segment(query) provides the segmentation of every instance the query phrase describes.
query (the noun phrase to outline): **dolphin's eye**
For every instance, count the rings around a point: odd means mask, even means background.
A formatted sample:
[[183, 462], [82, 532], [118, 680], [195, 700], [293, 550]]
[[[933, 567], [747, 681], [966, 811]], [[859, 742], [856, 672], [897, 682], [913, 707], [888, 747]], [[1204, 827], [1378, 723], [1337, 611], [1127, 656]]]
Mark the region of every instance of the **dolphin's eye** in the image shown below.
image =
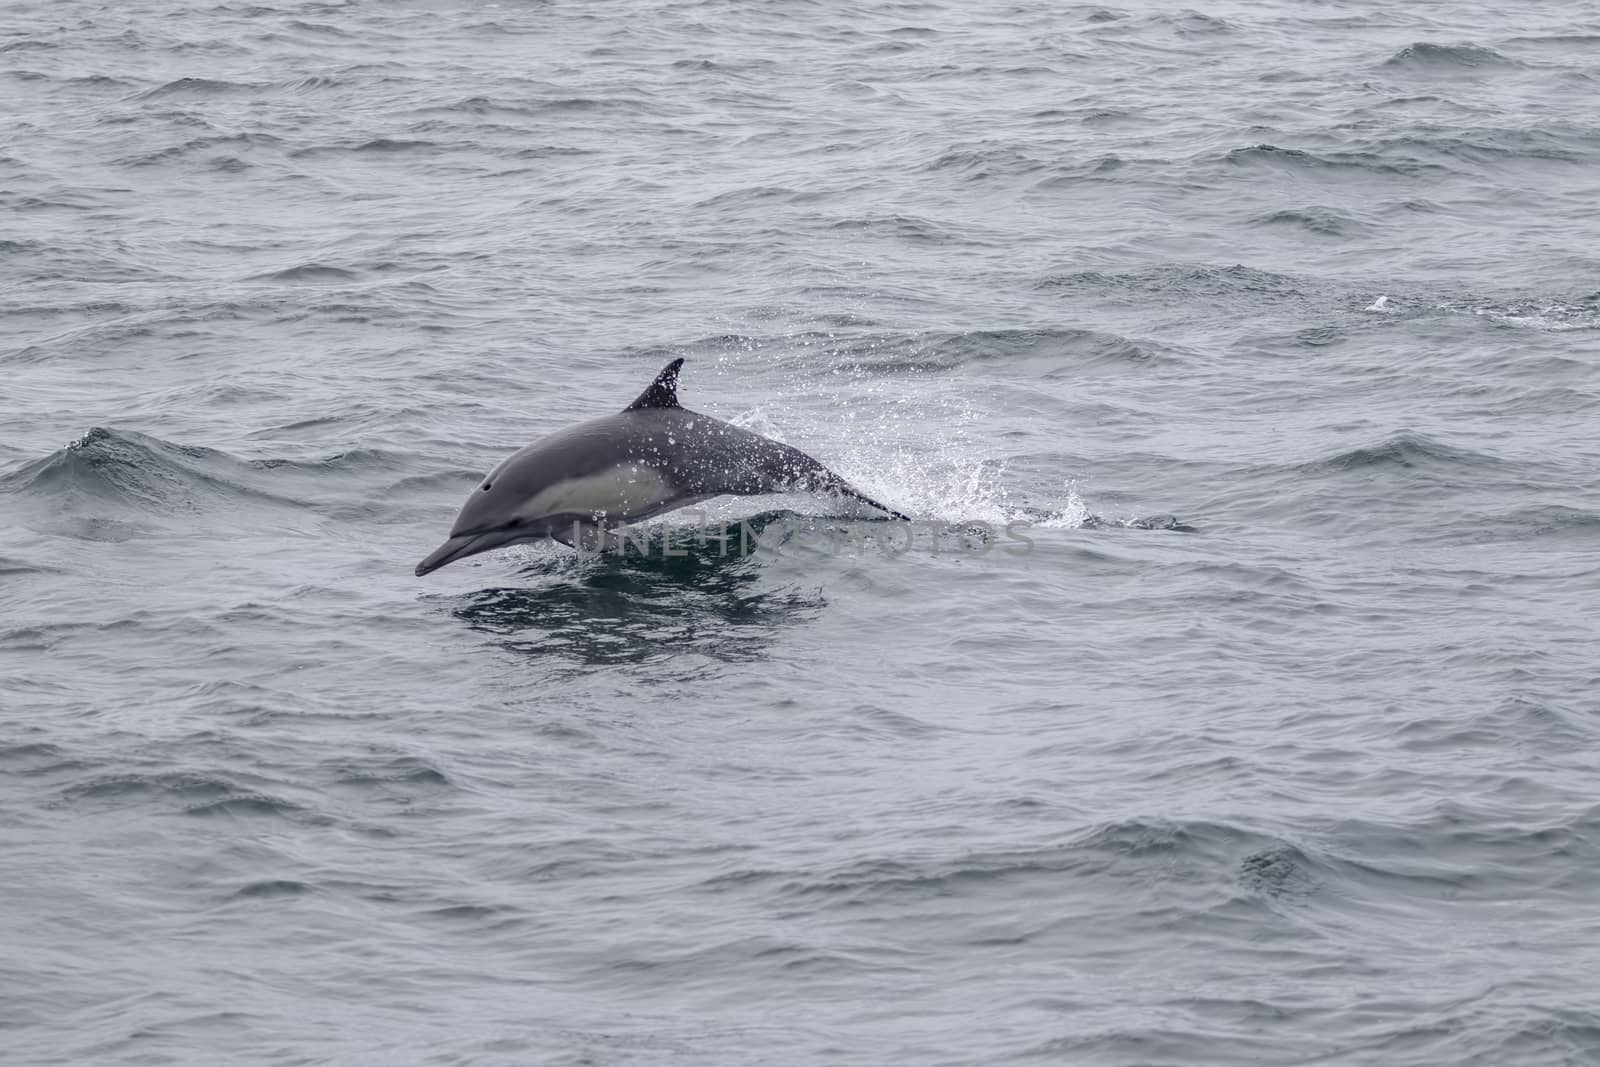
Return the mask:
[[491, 489], [491, 483], [486, 481], [482, 486], [482, 490], [486, 492]]

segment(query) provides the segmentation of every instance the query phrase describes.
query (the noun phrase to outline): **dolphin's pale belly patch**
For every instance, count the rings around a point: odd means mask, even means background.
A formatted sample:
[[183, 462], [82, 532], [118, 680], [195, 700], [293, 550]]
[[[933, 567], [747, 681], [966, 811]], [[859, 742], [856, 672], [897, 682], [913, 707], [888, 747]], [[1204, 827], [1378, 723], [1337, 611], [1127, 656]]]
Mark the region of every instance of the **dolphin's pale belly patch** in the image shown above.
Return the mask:
[[653, 510], [681, 495], [654, 467], [630, 462], [603, 469], [581, 477], [559, 481], [539, 491], [517, 511], [523, 519], [533, 520], [559, 514], [604, 515], [614, 521]]

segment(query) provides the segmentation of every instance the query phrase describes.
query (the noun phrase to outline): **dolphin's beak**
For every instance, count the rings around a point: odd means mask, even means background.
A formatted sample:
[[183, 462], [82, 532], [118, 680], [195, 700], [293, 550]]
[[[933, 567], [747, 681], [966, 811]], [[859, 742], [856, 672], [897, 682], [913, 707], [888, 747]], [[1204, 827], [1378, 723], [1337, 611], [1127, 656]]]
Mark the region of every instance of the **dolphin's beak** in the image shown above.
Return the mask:
[[505, 542], [503, 538], [496, 538], [492, 532], [451, 537], [438, 547], [416, 566], [415, 574], [420, 577], [462, 558], [497, 547]]

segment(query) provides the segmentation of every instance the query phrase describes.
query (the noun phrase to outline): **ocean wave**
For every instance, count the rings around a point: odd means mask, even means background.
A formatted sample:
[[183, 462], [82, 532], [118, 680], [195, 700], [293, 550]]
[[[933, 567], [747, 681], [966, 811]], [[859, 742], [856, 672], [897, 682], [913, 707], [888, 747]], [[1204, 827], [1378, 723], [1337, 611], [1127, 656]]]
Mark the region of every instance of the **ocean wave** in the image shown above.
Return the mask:
[[1392, 469], [1473, 470], [1502, 466], [1505, 461], [1489, 454], [1445, 444], [1419, 433], [1402, 431], [1376, 444], [1339, 452], [1327, 457], [1295, 465], [1293, 470], [1307, 475]]
[[237, 151], [247, 151], [260, 148], [277, 149], [284, 143], [272, 134], [258, 133], [243, 133], [239, 134], [215, 134], [186, 139], [182, 143], [151, 151], [145, 151], [116, 159], [116, 166], [139, 167], [156, 165], [181, 159], [194, 153], [215, 149], [226, 148]]
[[240, 483], [236, 475], [249, 466], [224, 453], [210, 449], [177, 445], [138, 433], [95, 427], [62, 449], [0, 477], [0, 491], [27, 497], [81, 497], [127, 505], [142, 511], [169, 513], [196, 510], [211, 504], [244, 497], [291, 505], [295, 502]]
[[1258, 217], [1256, 223], [1263, 226], [1290, 226], [1302, 231], [1321, 236], [1341, 237], [1351, 235], [1363, 227], [1359, 220], [1349, 213], [1335, 208], [1319, 207], [1308, 207], [1297, 209], [1283, 209]]
[[1119, 528], [1152, 531], [1167, 531], [1179, 533], [1201, 533], [1200, 527], [1171, 514], [1159, 514], [1118, 519], [1107, 519], [1101, 516], [1085, 513], [1078, 517], [1068, 513], [1044, 518], [1037, 524], [1043, 527], [1083, 528], [1088, 529]]
[[58, 791], [55, 803], [72, 807], [120, 810], [135, 804], [151, 805], [165, 813], [204, 817], [225, 815], [274, 817], [302, 823], [323, 823], [331, 820], [300, 803], [245, 785], [224, 774], [203, 771], [166, 770], [143, 772], [116, 772], [98, 775], [69, 785]]
[[927, 172], [951, 172], [971, 181], [979, 181], [998, 176], [1007, 176], [1031, 173], [1047, 166], [1045, 162], [1012, 145], [1002, 142], [984, 142], [979, 144], [949, 148], [923, 167]]
[[431, 140], [379, 137], [350, 143], [310, 145], [292, 150], [288, 154], [291, 159], [298, 159], [334, 155], [380, 156], [404, 154], [425, 154], [440, 151], [444, 146]]
[[425, 140], [414, 140], [382, 137], [363, 142], [348, 149], [356, 153], [385, 153], [408, 152], [422, 150], [432, 150], [440, 147], [437, 143]]
[[347, 269], [316, 262], [307, 263], [248, 277], [245, 281], [267, 281], [287, 283], [299, 283], [322, 284], [353, 281], [360, 277], [357, 273]]
[[1147, 340], [1138, 340], [1107, 331], [1066, 327], [1040, 327], [866, 335], [853, 338], [835, 338], [830, 346], [840, 370], [854, 374], [887, 375], [947, 372], [973, 363], [996, 363], [1013, 372], [1029, 372], [1048, 379], [1079, 372], [1087, 367], [1131, 367], [1180, 361], [1184, 356], [1171, 347]]
[[1569, 543], [1575, 548], [1600, 544], [1600, 511], [1561, 504], [1548, 504], [1495, 512], [1476, 511], [1463, 514], [1449, 528], [1432, 531], [1436, 539], [1450, 544], [1537, 543]]
[[883, 216], [868, 216], [839, 219], [828, 224], [829, 230], [859, 233], [868, 236], [945, 246], [968, 245], [985, 243], [971, 234], [971, 228], [922, 217], [898, 214]]
[[1299, 299], [1310, 295], [1314, 291], [1308, 283], [1289, 275], [1234, 264], [1226, 267], [1174, 265], [1127, 272], [1088, 271], [1048, 276], [1037, 283], [1035, 287], [1087, 293], [1117, 293], [1158, 294], [1166, 299], [1200, 299], [1239, 294], [1276, 299]]
[[1154, 869], [1165, 879], [1181, 868], [1188, 878], [1209, 881], [1222, 892], [1221, 901], [1303, 897], [1315, 892], [1331, 867], [1331, 860], [1273, 834], [1232, 822], [1135, 817], [1083, 828], [1062, 842], [1025, 848], [973, 851], [945, 856], [910, 856], [867, 859], [841, 864], [824, 871], [742, 868], [723, 871], [701, 883], [709, 892], [756, 889], [795, 903], [805, 901], [824, 906], [857, 906], [871, 902], [991, 895], [1009, 885], [1055, 879], [1103, 878], [1134, 883], [1146, 882]]
[[[315, 23], [300, 19], [291, 19], [287, 24], [289, 28], [320, 36], [342, 39], [358, 39], [368, 44], [372, 44], [372, 38], [369, 32], [354, 32], [329, 23]], [[336, 9], [323, 9], [333, 14]]]
[[1124, 172], [1130, 168], [1148, 169], [1166, 167], [1171, 161], [1164, 157], [1123, 155], [1115, 152], [1109, 152], [1085, 156], [1070, 164], [1058, 164], [1050, 167], [1050, 173], [1034, 182], [1030, 189], [1034, 191], [1056, 191], [1071, 190], [1085, 183], [1133, 183], [1140, 179]]
[[1233, 149], [1222, 155], [1221, 160], [1229, 164], [1243, 166], [1265, 163], [1312, 171], [1324, 170], [1329, 171], [1356, 170], [1379, 174], [1409, 176], [1432, 175], [1448, 173], [1450, 168], [1440, 164], [1411, 159], [1390, 159], [1375, 151], [1329, 151], [1318, 153], [1264, 143]]
[[[1363, 303], [1362, 310], [1403, 319], [1441, 315], [1468, 315], [1478, 317], [1497, 327], [1555, 333], [1600, 329], [1600, 292], [1580, 297], [1560, 296], [1511, 297], [1504, 295], [1465, 296], [1429, 291], [1409, 293], [1368, 289], [1351, 295], [1352, 301]], [[1519, 356], [1524, 362], [1533, 357]]]
[[1436, 165], [1429, 160], [1442, 157], [1455, 162], [1485, 164], [1514, 160], [1578, 162], [1593, 158], [1600, 153], [1600, 129], [1590, 126], [1559, 123], [1518, 128], [1445, 125], [1417, 125], [1383, 136], [1353, 136], [1349, 143], [1354, 153], [1372, 156], [1406, 169]]
[[1174, 13], [1165, 13], [1151, 17], [1154, 24], [1168, 26], [1181, 36], [1208, 36], [1236, 32], [1237, 28], [1234, 24], [1223, 18], [1192, 10], [1182, 10]]
[[345, 83], [339, 78], [326, 75], [313, 75], [295, 79], [285, 83], [280, 87], [285, 91], [298, 94], [309, 94], [342, 88]]
[[1444, 310], [1463, 311], [1486, 318], [1497, 325], [1513, 328], [1524, 328], [1556, 333], [1580, 330], [1600, 329], [1600, 299], [1591, 299], [1576, 303], [1560, 300], [1526, 300], [1495, 303], [1447, 303], [1439, 306]]
[[7, 774], [28, 777], [42, 776], [86, 769], [93, 764], [75, 755], [61, 745], [49, 742], [25, 742], [12, 744], [0, 744], [0, 765]]
[[[1329, 823], [1320, 836], [1338, 858], [1335, 867], [1346, 892], [1368, 894], [1371, 906], [1404, 907], [1406, 896], [1453, 900], [1520, 900], [1531, 886], [1564, 886], [1574, 892], [1591, 892], [1600, 887], [1600, 836], [1600, 806], [1552, 818], [1537, 818], [1515, 808], [1497, 811], [1500, 801], [1487, 792], [1494, 780], [1507, 781], [1513, 774], [1503, 772], [1482, 777], [1475, 796], [1467, 801], [1442, 800], [1431, 811], [1403, 822], [1355, 818]], [[1460, 757], [1476, 748], [1464, 723], [1453, 739], [1464, 744], [1446, 749]], [[1417, 746], [1413, 731], [1410, 759], [1418, 759], [1424, 746]], [[1501, 734], [1501, 748], [1515, 744], [1515, 734]], [[1492, 715], [1503, 726], [1517, 727], [1502, 716]], [[1498, 733], [1494, 725], [1483, 727]]]
[[696, 209], [711, 209], [759, 205], [771, 201], [783, 202], [792, 200], [797, 194], [797, 190], [781, 186], [759, 186], [726, 190], [696, 201], [693, 205]]
[[[1411, 992], [1357, 997], [1346, 1018], [1323, 1033], [1318, 1027], [1320, 1011], [1303, 1008], [1302, 998], [1198, 997], [1192, 991], [1145, 1008], [1147, 1014], [1120, 1012], [1111, 1025], [1095, 1026], [1078, 1023], [1065, 1035], [1030, 1042], [1015, 1053], [1018, 1060], [1080, 1063], [1193, 1063], [1196, 1047], [1208, 1050], [1202, 1061], [1229, 1064], [1285, 1061], [1283, 1033], [1296, 1034], [1293, 1061], [1361, 1064], [1451, 1064], [1460, 1067], [1502, 1067], [1508, 1063], [1566, 1067], [1592, 1061], [1600, 1050], [1600, 1015], [1587, 1011], [1515, 1003], [1519, 982], [1491, 982], [1479, 996], [1443, 998], [1419, 979], [1419, 987]], [[1385, 972], [1375, 968], [1363, 973], [1363, 981], [1374, 981]]]
[[46, 565], [9, 558], [4, 556], [0, 556], [0, 577], [11, 577], [34, 574], [51, 574], [62, 573], [60, 569]]
[[[1510, 750], [1533, 752], [1585, 752], [1600, 744], [1600, 728], [1580, 714], [1552, 702], [1514, 696], [1478, 710], [1464, 709], [1459, 714], [1410, 717], [1392, 728], [1387, 735], [1402, 750], [1421, 753], [1440, 752], [1462, 758], [1473, 749], [1496, 754]], [[1586, 523], [1600, 529], [1600, 515], [1590, 514]]]
[[1247, 892], [1277, 901], [1295, 901], [1310, 897], [1323, 883], [1315, 870], [1319, 862], [1299, 847], [1286, 843], [1280, 843], [1248, 854], [1237, 862], [1238, 881]]
[[572, 146], [546, 144], [521, 148], [511, 153], [509, 158], [520, 159], [542, 159], [572, 156], [580, 156], [597, 154], [597, 150]]
[[345, 759], [324, 767], [323, 772], [331, 776], [334, 786], [389, 792], [398, 787], [409, 794], [421, 789], [454, 788], [455, 784], [445, 772], [427, 760], [411, 756], [397, 756], [389, 758], [363, 759]]
[[[410, 464], [410, 456], [374, 448], [355, 448], [312, 459], [269, 458], [245, 460], [216, 449], [177, 444], [132, 431], [95, 427], [66, 447], [0, 476], [0, 494], [48, 505], [48, 513], [58, 519], [63, 510], [81, 520], [76, 537], [121, 540], [150, 533], [141, 520], [243, 506], [263, 506], [337, 513], [364, 505], [350, 501], [350, 477], [401, 471]], [[106, 513], [107, 506], [124, 510]]]
[[1570, 33], [1568, 34], [1524, 35], [1510, 37], [1510, 42], [1517, 43], [1585, 47], [1600, 45], [1600, 34], [1586, 33]]
[[258, 91], [263, 87], [253, 84], [190, 76], [186, 76], [168, 82], [134, 95], [138, 99], [151, 99], [184, 95], [211, 96], [237, 92], [251, 92]]
[[1468, 43], [1446, 45], [1427, 42], [1417, 42], [1403, 48], [1384, 62], [1384, 67], [1420, 70], [1447, 68], [1470, 69], [1518, 66], [1516, 62], [1489, 48]]
[[247, 883], [235, 891], [232, 896], [237, 899], [270, 899], [299, 896], [314, 891], [314, 886], [310, 883], [289, 879], [271, 879]]

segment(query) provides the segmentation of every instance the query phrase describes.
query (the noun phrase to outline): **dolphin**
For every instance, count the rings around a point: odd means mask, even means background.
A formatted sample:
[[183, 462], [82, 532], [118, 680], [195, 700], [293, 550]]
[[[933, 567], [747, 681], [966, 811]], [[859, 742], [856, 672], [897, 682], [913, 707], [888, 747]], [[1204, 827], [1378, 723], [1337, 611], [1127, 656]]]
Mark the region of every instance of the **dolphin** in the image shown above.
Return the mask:
[[619, 413], [597, 418], [538, 440], [510, 456], [483, 479], [462, 507], [446, 540], [415, 567], [420, 577], [458, 560], [496, 548], [548, 538], [589, 548], [612, 543], [608, 530], [721, 495], [750, 495], [799, 490], [830, 493], [856, 500], [906, 522], [908, 517], [868, 497], [812, 457], [792, 447], [680, 406], [676, 393], [681, 358], [671, 361], [639, 397]]

